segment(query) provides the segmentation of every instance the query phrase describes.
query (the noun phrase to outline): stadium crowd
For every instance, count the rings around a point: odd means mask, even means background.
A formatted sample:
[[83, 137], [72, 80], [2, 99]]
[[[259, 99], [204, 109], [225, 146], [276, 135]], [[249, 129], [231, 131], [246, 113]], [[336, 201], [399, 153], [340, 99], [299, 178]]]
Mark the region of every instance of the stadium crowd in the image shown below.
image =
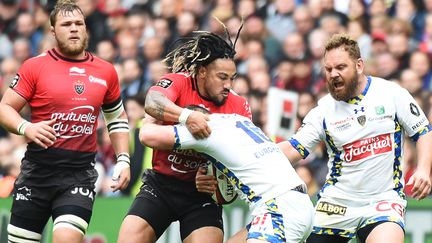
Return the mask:
[[[143, 168], [150, 166], [151, 150], [141, 145], [138, 136], [141, 119], [144, 115], [144, 101], [146, 92], [168, 69], [161, 61], [170, 50], [177, 45], [174, 41], [180, 37], [188, 37], [196, 30], [206, 30], [223, 35], [223, 28], [216, 19], [220, 20], [230, 29], [230, 34], [233, 39], [243, 20], [244, 26], [236, 47], [236, 60], [238, 75], [232, 89], [238, 94], [247, 98], [252, 108], [253, 122], [265, 130], [267, 117], [266, 97], [269, 87], [275, 87], [299, 93], [299, 103], [296, 125], [300, 126], [305, 115], [327, 91], [322, 71], [321, 60], [326, 42], [331, 35], [337, 33], [347, 33], [358, 41], [366, 67], [365, 73], [397, 82], [413, 95], [432, 123], [432, 71], [430, 67], [432, 55], [432, 0], [183, 0], [76, 0], [86, 16], [86, 23], [89, 34], [88, 50], [114, 64], [118, 74], [130, 128], [131, 182], [127, 189], [119, 193], [112, 193], [109, 187], [115, 157], [103, 119], [99, 119], [97, 166], [100, 175], [97, 187], [98, 194], [108, 196], [135, 195], [139, 188]], [[49, 13], [55, 4], [55, 0], [0, 0], [0, 97], [12, 81], [18, 69], [25, 60], [52, 48], [55, 42], [49, 31]], [[20, 162], [26, 147], [25, 137], [12, 134], [0, 127], [0, 197], [9, 197], [15, 179], [20, 170]], [[321, 146], [295, 168], [308, 185], [310, 195], [314, 196], [324, 182], [327, 171], [325, 147]], [[414, 145], [406, 139], [404, 174], [406, 180], [412, 174], [416, 164]], [[29, 110], [24, 109], [22, 116], [29, 118]], [[406, 194], [410, 196], [410, 188], [406, 186]]]

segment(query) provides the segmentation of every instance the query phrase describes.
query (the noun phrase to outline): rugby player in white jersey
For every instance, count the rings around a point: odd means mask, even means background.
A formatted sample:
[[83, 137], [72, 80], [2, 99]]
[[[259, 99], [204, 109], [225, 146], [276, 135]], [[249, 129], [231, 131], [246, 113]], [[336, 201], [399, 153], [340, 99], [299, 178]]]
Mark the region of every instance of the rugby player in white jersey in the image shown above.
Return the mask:
[[[313, 230], [306, 243], [344, 243], [357, 236], [358, 242], [377, 243], [387, 242], [398, 243], [404, 242], [404, 217], [406, 202], [403, 188], [405, 183], [402, 174], [404, 133], [416, 142], [417, 156], [417, 169], [406, 185], [413, 185], [413, 197], [419, 200], [427, 196], [431, 190], [430, 174], [432, 161], [432, 138], [431, 127], [425, 115], [409, 92], [397, 84], [377, 77], [365, 76], [364, 65], [357, 42], [346, 35], [334, 35], [326, 45], [323, 63], [327, 87], [330, 93], [322, 98], [316, 107], [307, 114], [299, 131], [288, 141], [278, 144], [292, 163], [306, 157], [321, 140], [325, 142], [329, 158], [328, 164], [329, 170], [325, 184], [320, 191], [315, 213]], [[208, 180], [200, 179], [207, 177], [201, 173], [196, 177], [198, 191], [208, 191]], [[245, 242], [246, 228], [231, 238], [233, 243]]]
[[405, 183], [402, 174], [404, 133], [417, 143], [417, 169], [407, 184], [413, 184], [413, 196], [419, 200], [428, 195], [431, 189], [430, 175], [432, 158], [432, 138], [431, 127], [427, 118], [414, 99], [406, 90], [395, 83], [377, 77], [365, 76], [364, 65], [357, 42], [345, 35], [334, 35], [326, 45], [323, 65], [327, 87], [330, 93], [320, 100], [317, 107], [308, 113], [300, 130], [288, 141], [281, 145], [291, 161], [297, 161], [301, 157], [305, 158], [320, 141], [324, 141], [329, 155], [327, 179], [319, 194], [319, 199], [316, 206], [313, 231], [306, 242], [311, 243], [321, 242], [328, 243], [346, 242], [357, 236], [360, 242], [374, 243], [383, 242], [404, 243], [404, 216], [406, 204], [403, 188]]
[[262, 131], [251, 122], [249, 118], [234, 114], [211, 114], [208, 124], [213, 132], [205, 139], [195, 139], [184, 125], [155, 125], [150, 117], [145, 118], [140, 133], [140, 140], [144, 145], [158, 149], [193, 149], [204, 154], [218, 169], [224, 173], [243, 195], [243, 199], [249, 204], [252, 217], [252, 221], [247, 227], [247, 242], [304, 242], [312, 230], [313, 206], [306, 192], [306, 185], [296, 173], [287, 158], [277, 145], [264, 135]]

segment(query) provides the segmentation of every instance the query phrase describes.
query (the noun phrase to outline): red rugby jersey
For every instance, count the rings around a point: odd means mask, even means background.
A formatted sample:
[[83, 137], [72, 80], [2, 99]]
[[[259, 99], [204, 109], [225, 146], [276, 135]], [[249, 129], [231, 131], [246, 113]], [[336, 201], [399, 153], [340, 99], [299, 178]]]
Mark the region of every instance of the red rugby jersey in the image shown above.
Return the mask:
[[[185, 107], [189, 105], [199, 105], [205, 107], [212, 113], [239, 114], [251, 118], [251, 112], [250, 107], [246, 99], [231, 92], [228, 96], [225, 103], [221, 106], [217, 106], [212, 102], [199, 95], [196, 85], [196, 80], [192, 78], [187, 74], [183, 73], [172, 73], [166, 75], [160, 79], [158, 83], [149, 89], [161, 92], [176, 104], [181, 107]], [[171, 176], [181, 180], [193, 181], [197, 170], [199, 166], [207, 163], [207, 159], [191, 150], [175, 150], [171, 151], [163, 150], [153, 150], [153, 169], [159, 173]]]
[[88, 166], [94, 159], [96, 148], [96, 132], [98, 116], [102, 106], [109, 107], [121, 102], [118, 77], [113, 65], [87, 52], [84, 58], [80, 60], [69, 59], [62, 56], [54, 49], [26, 61], [20, 69], [11, 87], [17, 93], [27, 100], [31, 108], [31, 121], [35, 123], [56, 118], [56, 122], [53, 126], [57, 133], [57, 139], [53, 145], [46, 150], [41, 148], [34, 143], [30, 143], [25, 156], [28, 160], [43, 164], [55, 165], [65, 167], [77, 167]]

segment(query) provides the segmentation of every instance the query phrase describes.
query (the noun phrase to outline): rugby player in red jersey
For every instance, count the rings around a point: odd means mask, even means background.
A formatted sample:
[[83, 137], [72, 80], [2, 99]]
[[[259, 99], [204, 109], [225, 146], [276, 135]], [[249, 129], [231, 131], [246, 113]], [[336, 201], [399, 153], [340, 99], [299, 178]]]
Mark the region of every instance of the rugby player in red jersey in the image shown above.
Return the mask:
[[[171, 124], [179, 122], [185, 124], [194, 136], [201, 138], [208, 136], [211, 132], [207, 124], [208, 116], [202, 113], [183, 108], [189, 105], [197, 105], [205, 108], [214, 113], [235, 113], [251, 118], [250, 107], [246, 100], [231, 91], [231, 85], [236, 76], [236, 67], [233, 59], [235, 54], [235, 43], [227, 42], [224, 38], [209, 32], [199, 31], [196, 35], [180, 45], [167, 56], [166, 61], [171, 67], [173, 72], [162, 77], [157, 84], [150, 89], [146, 97], [145, 109], [147, 113], [166, 124]], [[153, 159], [153, 169], [145, 172], [143, 179], [144, 183], [122, 224], [118, 242], [124, 243], [155, 242], [172, 222], [180, 221], [180, 234], [183, 242], [197, 242], [218, 243], [223, 241], [222, 207], [214, 202], [208, 194], [196, 191], [194, 179], [199, 167], [207, 163], [207, 159], [191, 150], [154, 150]]]
[[[22, 161], [21, 172], [15, 183], [10, 223], [8, 227], [8, 242], [40, 242], [41, 234], [48, 219], [53, 218], [53, 243], [81, 243], [91, 217], [95, 193], [94, 184], [98, 175], [94, 168], [96, 149], [96, 131], [98, 115], [101, 108], [105, 117], [111, 140], [117, 156], [117, 163], [114, 169], [112, 189], [115, 191], [126, 187], [130, 178], [128, 147], [128, 122], [120, 96], [118, 77], [112, 65], [85, 51], [88, 37], [82, 10], [72, 1], [59, 1], [50, 15], [51, 31], [57, 42], [57, 47], [25, 61], [0, 103], [0, 123], [10, 131], [25, 136], [29, 141], [26, 153]], [[27, 102], [31, 109], [31, 122], [27, 121], [18, 113]]]

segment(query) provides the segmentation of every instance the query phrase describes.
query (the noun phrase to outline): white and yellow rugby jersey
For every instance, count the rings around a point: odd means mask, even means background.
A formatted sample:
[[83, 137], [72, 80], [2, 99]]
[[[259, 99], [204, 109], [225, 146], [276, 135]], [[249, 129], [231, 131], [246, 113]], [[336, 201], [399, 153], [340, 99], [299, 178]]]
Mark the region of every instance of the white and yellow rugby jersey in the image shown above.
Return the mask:
[[415, 141], [422, 135], [430, 131], [431, 127], [424, 113], [407, 90], [394, 83], [375, 77], [368, 77], [368, 83], [362, 94], [346, 102], [334, 100], [329, 93], [318, 102], [318, 106], [311, 110], [305, 118], [304, 123], [300, 129], [289, 141], [298, 151], [305, 158], [321, 140], [325, 141], [329, 158], [328, 164], [329, 170], [326, 182], [319, 195], [341, 198], [352, 199], [352, 197], [363, 198], [370, 196], [377, 196], [381, 193], [392, 190], [396, 191], [400, 197], [404, 197], [403, 189], [404, 183], [401, 167], [403, 156], [403, 131]]
[[181, 149], [194, 149], [199, 152], [207, 154], [214, 165], [228, 177], [232, 183], [247, 197], [247, 201], [255, 203], [262, 199], [264, 202], [305, 183], [298, 176], [287, 158], [275, 143], [265, 136], [263, 132], [250, 121], [250, 119], [236, 114], [212, 114], [208, 123], [212, 131], [211, 135], [205, 139], [197, 140], [191, 135], [186, 127], [181, 125], [175, 125], [176, 137], [176, 146]]

